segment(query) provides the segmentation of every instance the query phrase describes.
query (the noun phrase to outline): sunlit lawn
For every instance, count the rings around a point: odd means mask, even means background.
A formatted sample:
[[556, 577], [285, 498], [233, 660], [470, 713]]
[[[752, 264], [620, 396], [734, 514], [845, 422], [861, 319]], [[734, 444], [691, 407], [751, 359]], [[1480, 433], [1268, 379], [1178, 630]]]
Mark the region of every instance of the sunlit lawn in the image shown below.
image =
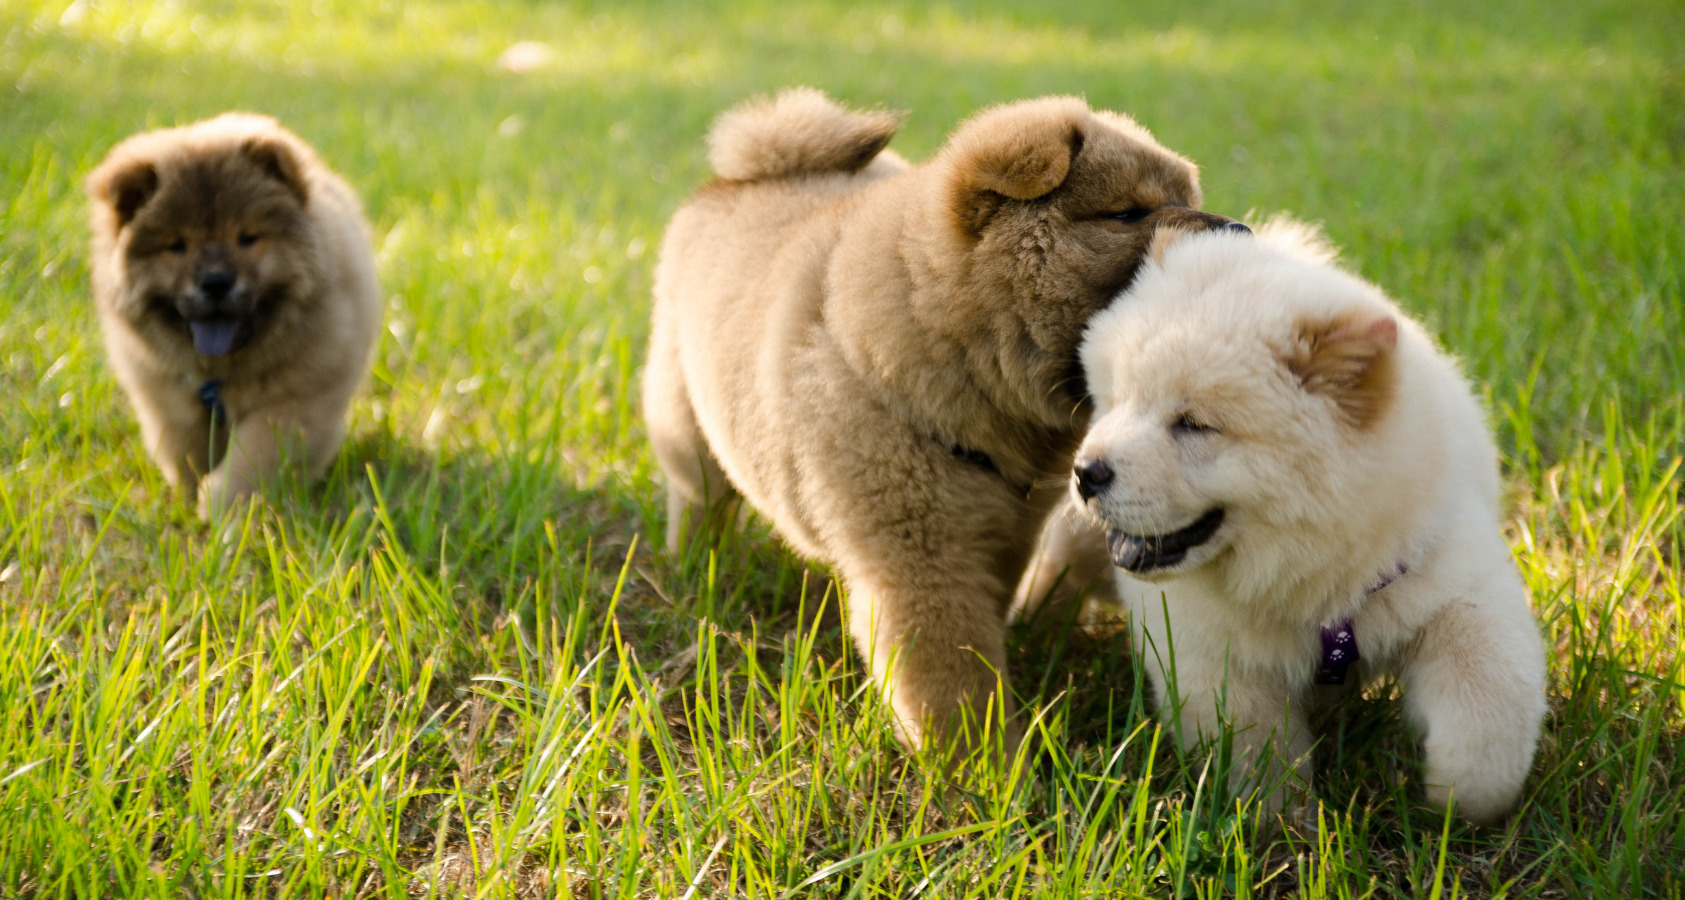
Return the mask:
[[[1685, 18], [1674, 3], [1357, 5], [1030, 3], [987, 7], [908, 3], [552, 4], [535, 2], [37, 3], [0, 1], [0, 745], [0, 896], [1078, 897], [1083, 896], [1685, 897], [1685, 634], [1681, 454], [1685, 449], [1685, 174]], [[836, 624], [834, 586], [757, 527], [681, 558], [658, 547], [663, 507], [636, 408], [652, 266], [663, 220], [706, 175], [701, 137], [711, 116], [738, 98], [807, 82], [852, 102], [911, 111], [896, 148], [922, 159], [964, 114], [989, 103], [1060, 91], [1131, 113], [1202, 166], [1207, 208], [1227, 214], [1288, 210], [1324, 223], [1354, 267], [1427, 321], [1483, 387], [1506, 455], [1510, 538], [1553, 646], [1552, 713], [1523, 807], [1500, 827], [1471, 831], [1423, 807], [1414, 743], [1384, 689], [1328, 718], [1317, 763], [1324, 827], [1275, 835], [1207, 789], [1203, 760], [1170, 750], [1123, 641], [1109, 629], [1022, 630], [1014, 644], [1014, 685], [1042, 717], [1020, 766], [945, 797], [926, 762], [900, 751]], [[123, 135], [236, 107], [278, 115], [361, 190], [375, 231], [389, 324], [345, 453], [326, 485], [293, 485], [220, 544], [165, 490], [106, 366], [89, 299], [81, 177]], [[520, 40], [544, 41], [555, 55], [530, 73], [501, 71], [497, 57]]]

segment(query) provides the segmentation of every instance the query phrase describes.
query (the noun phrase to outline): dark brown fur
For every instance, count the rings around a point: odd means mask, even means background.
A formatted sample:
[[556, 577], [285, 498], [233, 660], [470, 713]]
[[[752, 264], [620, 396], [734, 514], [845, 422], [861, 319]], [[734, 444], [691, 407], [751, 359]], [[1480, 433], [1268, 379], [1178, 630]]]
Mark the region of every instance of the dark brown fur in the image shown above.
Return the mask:
[[[232, 114], [192, 125], [137, 135], [119, 144], [86, 180], [92, 207], [94, 292], [114, 370], [135, 408], [147, 447], [171, 483], [199, 495], [201, 514], [207, 516], [254, 491], [289, 458], [307, 472], [321, 471], [343, 440], [345, 409], [366, 368], [378, 324], [380, 303], [366, 231], [356, 198], [303, 141], [266, 117]], [[227, 351], [204, 353], [196, 346], [191, 323], [209, 319], [238, 322]], [[215, 423], [198, 390], [215, 380], [227, 421]], [[206, 287], [220, 280], [227, 294]]]

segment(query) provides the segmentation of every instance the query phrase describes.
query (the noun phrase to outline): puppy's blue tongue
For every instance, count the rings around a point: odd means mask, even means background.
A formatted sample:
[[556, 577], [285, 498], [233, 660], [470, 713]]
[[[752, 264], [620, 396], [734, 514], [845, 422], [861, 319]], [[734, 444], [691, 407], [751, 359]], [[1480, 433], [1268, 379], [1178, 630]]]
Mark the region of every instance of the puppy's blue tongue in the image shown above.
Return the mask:
[[233, 348], [241, 327], [241, 319], [233, 317], [210, 317], [190, 321], [189, 325], [196, 351], [201, 355], [209, 357], [218, 357], [228, 354]]

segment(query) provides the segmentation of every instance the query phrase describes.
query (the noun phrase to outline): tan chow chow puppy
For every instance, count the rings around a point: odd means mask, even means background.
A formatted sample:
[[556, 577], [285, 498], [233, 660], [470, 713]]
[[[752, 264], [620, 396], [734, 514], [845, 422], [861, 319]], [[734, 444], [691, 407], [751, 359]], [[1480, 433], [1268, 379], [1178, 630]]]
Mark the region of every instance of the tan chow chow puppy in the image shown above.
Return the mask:
[[678, 547], [687, 522], [722, 521], [740, 492], [800, 553], [835, 564], [849, 591], [848, 624], [858, 647], [889, 697], [903, 741], [961, 750], [1014, 713], [1009, 692], [996, 692], [1005, 675], [1004, 618], [1042, 520], [1057, 498], [1088, 412], [1075, 354], [1085, 321], [1132, 279], [1158, 227], [1212, 228], [1230, 221], [1200, 212], [1196, 169], [1129, 119], [1062, 96], [986, 109], [959, 127], [934, 159], [914, 168], [883, 148], [898, 125], [893, 114], [848, 111], [808, 88], [741, 105], [719, 117], [708, 139], [717, 178], [678, 210], [667, 231], [659, 262], [644, 405], [650, 435], [668, 483], [668, 547]]
[[286, 464], [315, 475], [329, 465], [344, 439], [346, 409], [368, 366], [380, 319], [380, 298], [366, 229], [356, 196], [301, 139], [265, 116], [228, 114], [196, 124], [135, 135], [116, 146], [86, 182], [93, 205], [93, 284], [111, 363], [135, 410], [147, 449], [172, 484], [198, 497], [200, 517], [213, 518], [269, 480]]
[[1279, 809], [1290, 794], [1287, 775], [1309, 778], [1307, 712], [1323, 699], [1386, 671], [1399, 676], [1407, 714], [1425, 741], [1427, 798], [1475, 823], [1491, 822], [1514, 806], [1530, 768], [1545, 707], [1545, 659], [1539, 631], [1500, 529], [1496, 452], [1481, 410], [1463, 378], [1422, 329], [1372, 286], [1329, 265], [1332, 254], [1307, 227], [1281, 221], [1248, 236], [1163, 234], [1133, 287], [1088, 326], [1081, 354], [1098, 415], [1076, 458], [1073, 497], [1102, 523], [1136, 640], [1163, 709], [1179, 712], [1179, 738], [1189, 745], [1232, 727], [1237, 790], [1256, 782], [1269, 789], [1265, 808]]

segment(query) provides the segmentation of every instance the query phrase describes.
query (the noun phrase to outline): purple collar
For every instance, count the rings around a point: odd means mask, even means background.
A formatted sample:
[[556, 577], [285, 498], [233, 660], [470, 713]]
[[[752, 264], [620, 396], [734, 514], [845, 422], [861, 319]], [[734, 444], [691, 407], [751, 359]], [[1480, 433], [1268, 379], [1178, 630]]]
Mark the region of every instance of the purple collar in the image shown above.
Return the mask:
[[[1352, 620], [1348, 617], [1320, 628], [1321, 657], [1314, 683], [1325, 685], [1344, 685], [1348, 666], [1362, 659], [1357, 646]], [[1373, 595], [1386, 587], [1407, 572], [1404, 562], [1399, 562], [1393, 572], [1383, 574], [1375, 584], [1365, 590], [1365, 596]]]

